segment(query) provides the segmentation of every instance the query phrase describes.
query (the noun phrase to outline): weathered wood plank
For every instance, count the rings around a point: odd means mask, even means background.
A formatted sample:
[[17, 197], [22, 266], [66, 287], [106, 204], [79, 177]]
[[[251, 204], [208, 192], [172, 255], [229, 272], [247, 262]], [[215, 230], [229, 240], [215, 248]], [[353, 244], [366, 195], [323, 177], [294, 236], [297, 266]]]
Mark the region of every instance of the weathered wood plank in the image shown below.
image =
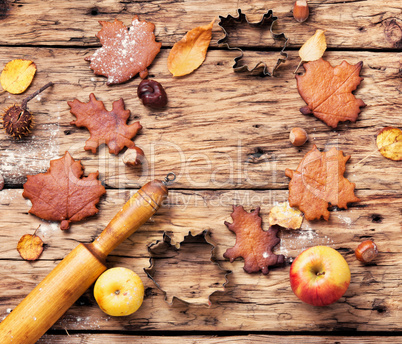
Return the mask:
[[[222, 222], [230, 220], [231, 204], [240, 203], [250, 209], [261, 204], [265, 229], [269, 210], [273, 204], [286, 198], [286, 191], [249, 191], [245, 190], [215, 191], [171, 191], [168, 203], [143, 227], [114, 251], [107, 261], [109, 266], [126, 266], [138, 272], [144, 281], [147, 290], [144, 304], [139, 311], [130, 317], [120, 318], [108, 317], [98, 309], [90, 290], [55, 324], [54, 329], [80, 330], [119, 330], [126, 331], [149, 330], [213, 330], [270, 331], [318, 331], [323, 330], [400, 331], [400, 311], [402, 300], [399, 264], [401, 260], [401, 192], [387, 192], [361, 191], [363, 207], [352, 207], [345, 211], [332, 212], [329, 222], [322, 221], [304, 222], [302, 231], [285, 231], [281, 233], [282, 241], [276, 251], [292, 259], [305, 248], [320, 244], [328, 245], [340, 250], [350, 266], [352, 274], [352, 282], [344, 297], [338, 302], [328, 307], [316, 308], [303, 304], [293, 295], [288, 281], [289, 266], [272, 269], [268, 277], [259, 274], [249, 275], [243, 272], [243, 261], [237, 260], [232, 264], [222, 259], [223, 252], [234, 244], [235, 239]], [[99, 214], [85, 222], [73, 225], [69, 232], [59, 231], [57, 224], [47, 223], [26, 213], [29, 207], [21, 198], [21, 190], [10, 190], [1, 191], [0, 212], [3, 216], [0, 226], [0, 269], [2, 277], [0, 281], [0, 319], [4, 318], [41, 279], [46, 276], [63, 257], [80, 242], [90, 242], [100, 232], [129, 196], [130, 192], [108, 190], [106, 198], [101, 201]], [[163, 231], [173, 232], [177, 239], [191, 230], [198, 232], [208, 228], [217, 247], [214, 254], [224, 269], [232, 270], [226, 290], [212, 295], [210, 308], [186, 304], [176, 300], [171, 307], [165, 302], [162, 294], [142, 270], [149, 266], [147, 244], [162, 238]], [[45, 239], [46, 247], [39, 261], [30, 263], [21, 260], [15, 248], [20, 236], [33, 231], [40, 222], [42, 226], [37, 233]], [[373, 238], [379, 246], [380, 254], [374, 265], [364, 266], [355, 259], [353, 251], [361, 241], [367, 238]], [[159, 262], [159, 268], [167, 270], [171, 278], [179, 284], [183, 277], [183, 271]], [[197, 269], [185, 277], [191, 281], [196, 276], [200, 277]]]
[[402, 338], [395, 336], [381, 336], [365, 337], [361, 336], [351, 337], [329, 336], [303, 336], [291, 335], [281, 336], [277, 335], [273, 336], [269, 335], [228, 336], [213, 337], [205, 336], [189, 336], [185, 337], [181, 336], [136, 336], [112, 334], [73, 334], [69, 335], [44, 335], [38, 342], [38, 344], [61, 344], [65, 343], [74, 344], [83, 344], [95, 342], [101, 344], [105, 343], [107, 344], [111, 343], [116, 344], [132, 342], [140, 342], [144, 344], [158, 343], [171, 344], [175, 344], [179, 342], [185, 344], [202, 344], [255, 343], [269, 343], [286, 344], [291, 343], [314, 344], [375, 344], [379, 342], [384, 343], [396, 343], [402, 341]]
[[[105, 86], [105, 77], [95, 77], [82, 57], [89, 55], [89, 50], [29, 48], [13, 48], [13, 57], [33, 58], [38, 66], [38, 72], [28, 93], [32, 92], [51, 79], [56, 85], [30, 102], [29, 108], [35, 115], [36, 125], [31, 136], [18, 141], [9, 138], [4, 132], [0, 131], [0, 172], [5, 178], [8, 185], [20, 185], [25, 182], [26, 175], [45, 171], [49, 165], [49, 160], [62, 156], [67, 149], [77, 159], [82, 159], [87, 172], [100, 170], [100, 177], [109, 188], [138, 187], [149, 179], [162, 178], [171, 170], [178, 175], [174, 188], [211, 189], [249, 188], [254, 189], [287, 189], [288, 179], [283, 173], [286, 168], [295, 168], [303, 156], [315, 143], [321, 150], [336, 146], [352, 157], [347, 165], [348, 178], [357, 185], [357, 189], [401, 189], [399, 163], [384, 158], [376, 151], [375, 138], [377, 132], [385, 126], [400, 126], [400, 109], [402, 102], [401, 53], [343, 52], [327, 52], [325, 56], [334, 66], [345, 59], [351, 63], [364, 62], [363, 74], [364, 80], [356, 92], [356, 96], [363, 99], [368, 106], [362, 110], [357, 122], [340, 124], [337, 130], [332, 130], [323, 123], [311, 116], [303, 116], [298, 109], [305, 104], [297, 92], [293, 72], [298, 62], [297, 54], [293, 51], [288, 62], [279, 70], [276, 78], [249, 77], [243, 74], [233, 73], [231, 67], [233, 54], [225, 51], [210, 51], [204, 64], [199, 70], [184, 78], [172, 78], [166, 68], [167, 51], [162, 52], [151, 69], [151, 74], [165, 86], [169, 96], [168, 108], [160, 111], [147, 110], [136, 96], [137, 78], [126, 84], [111, 87]], [[73, 119], [66, 101], [76, 98], [85, 102], [92, 91], [110, 109], [113, 101], [123, 97], [127, 108], [132, 111], [131, 121], [140, 120], [144, 130], [134, 141], [145, 151], [147, 160], [142, 168], [133, 169], [125, 166], [119, 156], [111, 155], [102, 147], [97, 155], [82, 150], [89, 135], [88, 130], [75, 127], [69, 124]], [[309, 143], [298, 149], [292, 146], [288, 139], [290, 129], [296, 125], [306, 128], [310, 136]], [[16, 96], [1, 94], [0, 106], [5, 107], [22, 100], [25, 95]], [[9, 61], [9, 49], [0, 48], [0, 65]], [[263, 56], [273, 63], [275, 59], [271, 54], [250, 53], [254, 57]]]
[[[278, 0], [269, 2], [253, 0], [215, 2], [211, 1], [207, 4], [198, 0], [174, 1], [159, 0], [153, 1], [128, 2], [102, 1], [83, 2], [78, 0], [70, 1], [42, 2], [40, 7], [35, 0], [9, 1], [9, 10], [0, 18], [2, 26], [2, 34], [0, 38], [0, 45], [59, 45], [90, 46], [99, 44], [95, 36], [99, 29], [98, 20], [111, 21], [118, 18], [128, 24], [134, 15], [139, 15], [141, 19], [152, 21], [156, 26], [156, 36], [168, 48], [194, 26], [204, 25], [215, 17], [231, 14], [236, 15], [237, 8], [241, 8], [254, 21], [259, 21], [261, 17], [270, 7], [279, 19], [276, 30], [285, 32], [290, 39], [289, 46], [298, 47], [319, 28], [327, 30], [328, 42], [330, 48], [375, 49], [401, 49], [402, 43], [401, 14], [402, 10], [397, 1], [370, 0], [366, 1], [309, 1], [311, 15], [306, 23], [299, 24], [293, 19], [292, 12], [294, 0], [282, 1]], [[237, 45], [264, 48], [278, 45], [272, 39], [268, 30], [262, 31], [246, 29], [237, 31], [234, 36]], [[212, 45], [215, 46], [218, 39], [224, 35], [216, 24]]]

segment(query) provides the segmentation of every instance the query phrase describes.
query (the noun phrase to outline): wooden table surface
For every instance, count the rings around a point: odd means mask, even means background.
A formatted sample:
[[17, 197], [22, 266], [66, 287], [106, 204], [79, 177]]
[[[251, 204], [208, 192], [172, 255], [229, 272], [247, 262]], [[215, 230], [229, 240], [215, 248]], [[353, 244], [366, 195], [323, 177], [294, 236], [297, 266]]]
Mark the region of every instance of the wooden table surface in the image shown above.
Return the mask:
[[[30, 88], [22, 95], [0, 94], [1, 108], [17, 103], [50, 80], [56, 84], [28, 103], [35, 116], [35, 126], [30, 137], [15, 141], [0, 130], [0, 170], [6, 184], [0, 195], [0, 321], [80, 242], [90, 242], [98, 235], [129, 197], [147, 181], [163, 178], [170, 171], [178, 176], [171, 188], [168, 200], [151, 220], [115, 250], [108, 258], [107, 267], [122, 266], [135, 270], [141, 277], [146, 287], [145, 301], [139, 311], [128, 317], [109, 317], [99, 309], [90, 288], [41, 339], [38, 343], [267, 343], [402, 343], [402, 265], [402, 193], [401, 162], [384, 159], [376, 149], [375, 138], [379, 130], [387, 126], [402, 127], [402, 5], [400, 0], [309, 1], [310, 18], [301, 25], [292, 18], [292, 0], [262, 1], [258, 0], [106, 1], [68, 1], [0, 0], [0, 67], [15, 58], [32, 59], [39, 69]], [[236, 237], [223, 224], [230, 219], [232, 204], [242, 204], [248, 211], [260, 205], [264, 229], [268, 228], [268, 215], [272, 206], [287, 199], [289, 181], [284, 172], [286, 168], [294, 169], [314, 144], [321, 149], [336, 147], [352, 157], [346, 167], [346, 175], [356, 186], [356, 195], [362, 200], [345, 210], [332, 209], [329, 221], [304, 221], [301, 231], [280, 231], [281, 241], [275, 251], [288, 257], [286, 266], [272, 269], [268, 275], [244, 273], [242, 258], [230, 263], [222, 257], [226, 249], [233, 246]], [[233, 58], [238, 54], [216, 44], [223, 34], [216, 21], [210, 47], [204, 64], [189, 76], [173, 78], [167, 68], [167, 57], [173, 44], [192, 28], [209, 23], [214, 17], [236, 15], [238, 7], [255, 22], [270, 8], [278, 18], [274, 32], [284, 32], [289, 39], [287, 60], [272, 79], [232, 72]], [[106, 78], [94, 75], [84, 58], [91, 55], [100, 44], [95, 35], [100, 29], [99, 20], [112, 21], [117, 18], [128, 25], [134, 15], [154, 23], [156, 37], [162, 44], [162, 49], [149, 69], [151, 77], [163, 84], [170, 98], [166, 109], [155, 111], [144, 107], [136, 95], [139, 76], [122, 85], [106, 86]], [[345, 60], [352, 64], [363, 61], [362, 76], [364, 80], [354, 93], [367, 104], [355, 123], [341, 123], [335, 131], [314, 117], [301, 115], [299, 108], [305, 104], [298, 93], [293, 72], [299, 61], [298, 49], [318, 28], [326, 30], [328, 48], [324, 56], [333, 66]], [[67, 151], [84, 165], [86, 174], [97, 171], [107, 190], [99, 205], [99, 213], [61, 232], [58, 223], [44, 221], [28, 213], [31, 203], [21, 196], [27, 176], [47, 171], [50, 160], [61, 157]], [[121, 156], [110, 155], [103, 145], [96, 155], [83, 149], [89, 134], [86, 129], [73, 126], [67, 102], [76, 98], [86, 102], [92, 91], [110, 110], [112, 102], [122, 97], [131, 113], [130, 123], [138, 119], [144, 128], [134, 141], [147, 155], [142, 169], [124, 166]], [[303, 249], [321, 244], [338, 249], [349, 263], [352, 276], [350, 287], [339, 301], [329, 306], [318, 308], [302, 303], [292, 292], [289, 281], [290, 263]], [[207, 299], [210, 293], [211, 306], [183, 302], [176, 299], [169, 305], [161, 292], [142, 269], [149, 267], [148, 244], [162, 239], [164, 231], [180, 242], [189, 231], [199, 232], [209, 230], [216, 246], [213, 255], [223, 269], [231, 270], [225, 290], [223, 273], [217, 278], [207, 256], [200, 257], [207, 244], [192, 243], [167, 258], [155, 260], [156, 273], [165, 282], [168, 297], [181, 295], [192, 285], [194, 298]], [[280, 44], [272, 40], [268, 30], [253, 30], [245, 27], [233, 34], [237, 45], [246, 51], [245, 58], [248, 64], [264, 60], [271, 69], [279, 55]], [[23, 261], [15, 248], [22, 234], [32, 233], [41, 224], [38, 234], [46, 245], [39, 260], [32, 262]], [[366, 266], [355, 260], [354, 250], [363, 239], [374, 239], [381, 252], [374, 264]], [[290, 128], [303, 127], [309, 132], [310, 142], [299, 148], [292, 147], [288, 139]]]

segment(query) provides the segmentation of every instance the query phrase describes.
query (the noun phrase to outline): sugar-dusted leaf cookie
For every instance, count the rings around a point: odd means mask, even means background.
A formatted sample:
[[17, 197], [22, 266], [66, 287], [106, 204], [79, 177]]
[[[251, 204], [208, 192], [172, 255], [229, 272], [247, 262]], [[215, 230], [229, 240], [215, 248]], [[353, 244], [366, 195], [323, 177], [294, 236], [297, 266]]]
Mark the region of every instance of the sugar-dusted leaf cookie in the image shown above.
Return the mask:
[[233, 223], [224, 222], [228, 229], [236, 234], [236, 243], [234, 247], [227, 249], [223, 256], [232, 262], [239, 257], [244, 257], [244, 269], [247, 273], [251, 273], [261, 271], [265, 276], [269, 272], [268, 267], [284, 264], [284, 256], [273, 254], [272, 249], [281, 241], [277, 236], [279, 226], [271, 226], [268, 231], [264, 231], [261, 226], [262, 220], [259, 214], [260, 207], [249, 213], [241, 206], [233, 206], [233, 211], [231, 215]]
[[122, 22], [116, 19], [112, 23], [104, 21], [100, 21], [102, 28], [95, 37], [99, 38], [102, 47], [96, 50], [92, 56], [85, 58], [85, 60], [90, 61], [90, 67], [96, 75], [102, 75], [108, 78], [106, 85], [119, 84], [127, 81], [139, 73], [141, 78], [145, 78], [148, 74], [147, 69], [159, 52], [162, 44], [160, 42], [156, 42], [154, 33], [155, 25], [149, 22], [139, 20], [137, 16], [134, 16], [131, 26], [127, 28]]

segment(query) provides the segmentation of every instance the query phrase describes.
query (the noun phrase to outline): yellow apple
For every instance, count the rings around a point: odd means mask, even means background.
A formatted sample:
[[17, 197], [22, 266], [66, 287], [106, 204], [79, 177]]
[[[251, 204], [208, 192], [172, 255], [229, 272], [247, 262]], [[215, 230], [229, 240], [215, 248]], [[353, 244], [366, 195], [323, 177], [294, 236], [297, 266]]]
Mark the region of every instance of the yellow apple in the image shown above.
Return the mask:
[[129, 315], [137, 311], [143, 302], [144, 294], [144, 286], [139, 276], [131, 270], [123, 267], [117, 267], [106, 270], [97, 280], [94, 287], [94, 295], [95, 299], [102, 311], [111, 316], [124, 316]]

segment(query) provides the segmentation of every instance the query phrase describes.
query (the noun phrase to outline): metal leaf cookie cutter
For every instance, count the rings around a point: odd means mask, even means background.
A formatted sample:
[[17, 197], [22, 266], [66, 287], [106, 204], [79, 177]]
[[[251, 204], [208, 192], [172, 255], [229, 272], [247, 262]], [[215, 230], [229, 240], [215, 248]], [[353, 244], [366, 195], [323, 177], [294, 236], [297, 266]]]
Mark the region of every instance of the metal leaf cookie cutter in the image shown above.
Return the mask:
[[[288, 38], [282, 33], [275, 34], [273, 31], [273, 26], [278, 18], [273, 15], [273, 11], [269, 10], [265, 13], [260, 21], [255, 23], [249, 22], [245, 14], [241, 13], [241, 9], [237, 9], [238, 17], [234, 17], [231, 15], [226, 16], [228, 17], [219, 16], [220, 20], [218, 24], [226, 35], [216, 43], [225, 45], [230, 50], [236, 50], [240, 51], [240, 55], [234, 58], [235, 63], [233, 66], [234, 72], [248, 72], [251, 74], [259, 74], [263, 76], [273, 77], [275, 71], [279, 66], [279, 65], [287, 60], [288, 54], [284, 52], [288, 42]], [[280, 55], [284, 58], [279, 58], [271, 73], [268, 68], [265, 62], [261, 61], [257, 63], [254, 67], [250, 69], [247, 64], [242, 64], [241, 60], [245, 54], [242, 49], [238, 47], [233, 47], [229, 45], [229, 28], [232, 28], [236, 25], [246, 23], [252, 27], [264, 29], [262, 28], [269, 26], [271, 34], [274, 40], [284, 40], [283, 48], [280, 51]]]
[[147, 275], [163, 293], [166, 302], [171, 306], [174, 298], [190, 304], [211, 306], [210, 296], [217, 291], [224, 291], [228, 281], [227, 276], [232, 272], [222, 268], [214, 258], [214, 253], [215, 245], [212, 243], [209, 231], [205, 230], [200, 234], [193, 235], [190, 231], [181, 243], [179, 250], [172, 242], [171, 237], [164, 232], [162, 241], [159, 240], [148, 245], [148, 250], [151, 255], [149, 268], [143, 268]]

